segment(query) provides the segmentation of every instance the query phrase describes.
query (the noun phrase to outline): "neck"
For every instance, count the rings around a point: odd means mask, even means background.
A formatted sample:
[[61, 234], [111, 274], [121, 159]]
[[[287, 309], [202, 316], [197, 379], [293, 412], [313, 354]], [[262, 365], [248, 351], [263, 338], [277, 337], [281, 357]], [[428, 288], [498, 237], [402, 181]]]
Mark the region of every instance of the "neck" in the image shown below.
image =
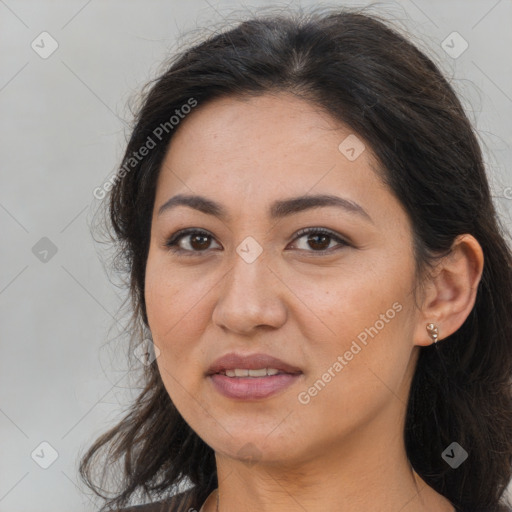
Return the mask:
[[[455, 512], [449, 501], [427, 485], [413, 470], [408, 461], [402, 439], [398, 435], [393, 439], [383, 439], [372, 432], [359, 432], [339, 446], [328, 445], [317, 450], [315, 456], [304, 457], [300, 460], [272, 461], [260, 460], [256, 464], [216, 454], [220, 500], [219, 512], [230, 512], [241, 510], [248, 512], [280, 512], [284, 510], [291, 512], [324, 512], [328, 511], [347, 512], [358, 512], [377, 509], [382, 512], [395, 512], [399, 510], [410, 512]], [[208, 507], [208, 512], [216, 510], [216, 493], [212, 509]]]

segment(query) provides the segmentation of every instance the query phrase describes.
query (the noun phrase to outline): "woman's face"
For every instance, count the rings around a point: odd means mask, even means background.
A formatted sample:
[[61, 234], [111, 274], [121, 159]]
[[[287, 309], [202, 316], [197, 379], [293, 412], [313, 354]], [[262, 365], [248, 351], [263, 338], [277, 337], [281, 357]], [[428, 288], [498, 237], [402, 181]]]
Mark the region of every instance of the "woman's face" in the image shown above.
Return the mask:
[[[426, 331], [423, 338], [417, 335], [420, 320], [413, 296], [415, 281], [411, 225], [401, 205], [372, 170], [372, 154], [354, 134], [311, 105], [287, 93], [248, 99], [219, 99], [199, 107], [180, 122], [165, 159], [157, 186], [146, 275], [145, 294], [149, 325], [160, 354], [156, 361], [169, 396], [190, 427], [219, 454], [236, 459], [256, 458], [262, 462], [297, 462], [351, 448], [376, 453], [377, 444], [400, 438], [407, 396], [419, 346], [430, 343]], [[215, 360], [231, 352], [241, 355], [266, 354], [288, 364], [285, 374], [261, 376], [208, 375]], [[177, 195], [202, 197], [212, 208], [200, 202], [161, 207]], [[170, 247], [165, 246], [177, 231], [190, 228], [200, 233], [184, 234]], [[276, 367], [280, 364], [256, 360], [252, 368]], [[339, 197], [339, 203], [322, 204], [322, 196]], [[228, 362], [224, 367], [246, 369], [251, 365]], [[311, 228], [312, 234], [297, 234], [302, 228]]]

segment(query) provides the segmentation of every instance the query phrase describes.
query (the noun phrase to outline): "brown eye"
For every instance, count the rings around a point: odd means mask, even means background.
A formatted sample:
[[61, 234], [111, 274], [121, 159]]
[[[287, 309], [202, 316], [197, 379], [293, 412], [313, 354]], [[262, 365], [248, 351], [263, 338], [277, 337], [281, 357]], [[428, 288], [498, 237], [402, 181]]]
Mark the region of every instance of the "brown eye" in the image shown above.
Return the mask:
[[[205, 231], [194, 229], [189, 229], [185, 230], [182, 230], [176, 233], [166, 242], [165, 246], [169, 248], [171, 251], [188, 255], [198, 255], [210, 248], [212, 237], [213, 236]], [[182, 240], [185, 242], [182, 245]]]
[[[172, 235], [165, 245], [173, 252], [189, 256], [198, 256], [208, 251], [211, 247], [211, 242], [214, 238], [211, 234], [205, 231], [192, 228], [178, 231], [178, 232]], [[335, 233], [324, 228], [305, 228], [297, 233], [295, 240], [306, 239], [304, 247], [299, 247], [299, 250], [312, 253], [320, 253], [331, 252], [331, 243], [335, 241], [339, 247], [334, 250], [351, 245]]]
[[[305, 228], [297, 233], [295, 240], [306, 238], [306, 247], [299, 248], [299, 249], [311, 252], [321, 252], [329, 251], [329, 246], [333, 240], [343, 247], [344, 246], [349, 246], [350, 244], [333, 232], [324, 228]], [[313, 251], [309, 250], [308, 247], [314, 250]]]
[[[309, 235], [308, 236], [308, 244], [312, 244], [311, 247], [316, 249], [323, 250], [327, 249], [329, 245], [329, 242], [331, 238], [329, 235], [319, 234], [311, 234]], [[326, 241], [327, 239], [327, 244], [325, 243]]]
[[208, 241], [208, 235], [199, 234], [197, 235], [191, 235], [190, 240], [190, 246], [197, 250], [202, 250], [207, 249], [209, 244]]

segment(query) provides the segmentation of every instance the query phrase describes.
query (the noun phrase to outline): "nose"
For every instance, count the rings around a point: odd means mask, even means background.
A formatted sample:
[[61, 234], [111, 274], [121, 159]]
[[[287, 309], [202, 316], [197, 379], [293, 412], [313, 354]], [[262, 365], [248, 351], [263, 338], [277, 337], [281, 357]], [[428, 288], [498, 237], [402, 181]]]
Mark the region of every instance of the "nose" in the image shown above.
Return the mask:
[[273, 270], [269, 268], [263, 258], [259, 257], [250, 264], [240, 257], [236, 256], [233, 266], [219, 285], [219, 295], [212, 316], [213, 322], [224, 330], [241, 335], [249, 335], [258, 328], [278, 328], [286, 322], [287, 312], [283, 295], [287, 289]]

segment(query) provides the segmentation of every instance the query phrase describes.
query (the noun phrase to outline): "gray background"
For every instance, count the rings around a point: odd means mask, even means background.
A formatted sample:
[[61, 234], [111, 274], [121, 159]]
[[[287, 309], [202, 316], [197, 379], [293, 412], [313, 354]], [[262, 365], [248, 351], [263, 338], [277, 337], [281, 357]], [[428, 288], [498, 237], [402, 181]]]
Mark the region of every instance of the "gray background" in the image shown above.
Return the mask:
[[[115, 170], [123, 150], [130, 114], [127, 104], [145, 82], [156, 76], [166, 54], [202, 34], [200, 30], [226, 18], [237, 20], [231, 9], [243, 12], [270, 4], [254, 1], [249, 3], [208, 0], [166, 1], [89, 0], [47, 1], [0, 0], [0, 125], [1, 157], [0, 222], [2, 236], [0, 275], [0, 512], [28, 512], [91, 511], [97, 508], [77, 478], [77, 460], [94, 438], [121, 417], [122, 407], [136, 391], [135, 371], [129, 374], [126, 360], [127, 340], [119, 335], [124, 321], [118, 311], [124, 291], [111, 283], [101, 260], [102, 248], [93, 240], [88, 227], [100, 202], [92, 194]], [[491, 183], [503, 221], [510, 229], [512, 201], [511, 151], [512, 141], [512, 4], [511, 0], [447, 1], [404, 0], [399, 2], [380, 2], [375, 9], [411, 32], [413, 40], [439, 64], [460, 94], [470, 116], [479, 131], [487, 161]], [[458, 58], [448, 55], [440, 44], [456, 30], [470, 46]], [[60, 47], [45, 60], [30, 46], [34, 40], [40, 52], [51, 49], [50, 40], [40, 34], [46, 30]], [[52, 449], [40, 443], [47, 441], [59, 456], [46, 470], [39, 466], [51, 462]], [[328, 5], [367, 5], [360, 2], [332, 2]], [[460, 49], [461, 41], [453, 41], [454, 50]]]

